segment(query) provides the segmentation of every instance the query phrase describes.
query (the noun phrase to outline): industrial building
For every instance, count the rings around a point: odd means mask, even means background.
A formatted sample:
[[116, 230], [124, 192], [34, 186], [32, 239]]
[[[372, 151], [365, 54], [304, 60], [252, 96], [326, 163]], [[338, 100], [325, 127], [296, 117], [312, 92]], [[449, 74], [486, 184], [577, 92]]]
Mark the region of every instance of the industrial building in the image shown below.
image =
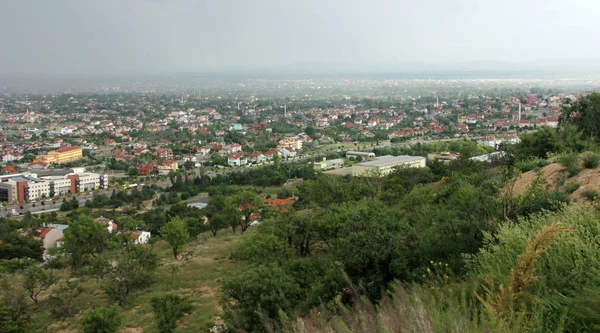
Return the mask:
[[342, 168], [344, 165], [344, 160], [339, 158], [337, 159], [327, 160], [325, 157], [321, 160], [323, 161], [313, 162], [313, 166], [315, 170], [323, 170], [321, 171], [328, 170]]
[[24, 203], [43, 198], [48, 198], [69, 193], [73, 194], [100, 189], [106, 189], [108, 186], [108, 175], [104, 175], [86, 172], [84, 168], [78, 168], [47, 175], [40, 175], [33, 173], [16, 174], [0, 176], [0, 201]]
[[367, 160], [374, 159], [376, 155], [374, 153], [370, 152], [349, 151], [348, 151], [346, 153], [346, 158], [352, 158], [359, 159], [363, 161]]
[[428, 154], [428, 159], [431, 160], [439, 160], [445, 162], [450, 162], [450, 161], [458, 159], [461, 155], [459, 153], [449, 152], [433, 152]]
[[355, 164], [352, 167], [352, 176], [383, 176], [389, 174], [396, 168], [402, 167], [407, 168], [422, 168], [426, 166], [426, 158], [421, 156], [406, 156], [408, 155], [396, 156], [387, 155], [385, 156], [377, 157], [376, 159]]

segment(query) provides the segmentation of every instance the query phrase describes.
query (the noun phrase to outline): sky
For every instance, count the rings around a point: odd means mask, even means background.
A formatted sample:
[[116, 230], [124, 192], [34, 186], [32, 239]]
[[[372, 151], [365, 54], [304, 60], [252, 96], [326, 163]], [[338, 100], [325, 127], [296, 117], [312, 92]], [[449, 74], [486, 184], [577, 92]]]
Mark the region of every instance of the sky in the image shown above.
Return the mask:
[[521, 66], [569, 66], [575, 63], [599, 63], [600, 51], [597, 35], [600, 30], [600, 0], [293, 0], [8, 0], [0, 2], [0, 74], [19, 75], [102, 75], [260, 71], [322, 70], [358, 71], [401, 70], [424, 67], [437, 68], [468, 68], [505, 69], [509, 63]]

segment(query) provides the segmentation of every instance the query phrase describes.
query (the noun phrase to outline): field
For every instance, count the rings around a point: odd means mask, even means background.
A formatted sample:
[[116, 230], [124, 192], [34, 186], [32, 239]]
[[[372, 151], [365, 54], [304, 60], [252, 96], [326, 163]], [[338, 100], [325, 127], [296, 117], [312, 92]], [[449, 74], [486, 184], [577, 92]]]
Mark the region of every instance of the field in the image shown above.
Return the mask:
[[[157, 332], [153, 320], [150, 304], [150, 300], [154, 296], [171, 293], [190, 298], [194, 307], [193, 312], [182, 319], [178, 328], [178, 332], [206, 332], [216, 324], [222, 324], [219, 302], [220, 293], [219, 288], [219, 282], [221, 278], [237, 274], [249, 268], [248, 264], [241, 262], [235, 262], [229, 259], [234, 244], [244, 237], [239, 233], [233, 234], [230, 229], [220, 231], [215, 238], [209, 233], [201, 234], [198, 239], [187, 244], [181, 253], [193, 252], [192, 258], [188, 261], [182, 260], [175, 260], [170, 249], [166, 243], [162, 241], [152, 245], [155, 251], [159, 255], [160, 261], [156, 282], [148, 288], [136, 292], [129, 297], [127, 302], [123, 307], [123, 326], [120, 332], [126, 333], [141, 332]], [[61, 322], [54, 322], [48, 314], [47, 320], [52, 323], [48, 325], [49, 332], [80, 332], [80, 327], [78, 319], [85, 309], [107, 306], [108, 302], [101, 289], [100, 283], [94, 278], [78, 279], [83, 289], [83, 293], [75, 300], [79, 313], [73, 317]], [[34, 312], [39, 316], [44, 316], [45, 303], [41, 300]], [[60, 270], [56, 273], [64, 278], [68, 278], [69, 270]], [[50, 292], [48, 291], [41, 295], [41, 299], [45, 299]]]

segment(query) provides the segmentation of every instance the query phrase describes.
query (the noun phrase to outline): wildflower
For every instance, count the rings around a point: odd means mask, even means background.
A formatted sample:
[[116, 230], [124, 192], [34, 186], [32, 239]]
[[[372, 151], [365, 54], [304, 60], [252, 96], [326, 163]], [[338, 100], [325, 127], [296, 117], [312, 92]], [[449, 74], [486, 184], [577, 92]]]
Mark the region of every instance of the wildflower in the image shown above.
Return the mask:
[[434, 264], [434, 263], [431, 259], [430, 264]]
[[431, 272], [430, 268], [427, 268], [427, 272], [430, 273], [431, 273]]
[[423, 275], [423, 278], [426, 278], [426, 275]]
[[442, 266], [442, 262], [439, 262], [439, 265]]
[[447, 264], [446, 262], [445, 267], [448, 267], [448, 263]]
[[443, 278], [448, 279], [449, 277], [447, 275]]

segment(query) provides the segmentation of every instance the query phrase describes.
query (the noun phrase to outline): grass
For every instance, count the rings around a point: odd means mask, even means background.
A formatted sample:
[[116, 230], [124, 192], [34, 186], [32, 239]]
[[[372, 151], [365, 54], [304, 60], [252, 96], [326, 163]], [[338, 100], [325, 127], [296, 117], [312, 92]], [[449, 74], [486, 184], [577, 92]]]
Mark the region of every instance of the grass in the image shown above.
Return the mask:
[[590, 188], [587, 189], [582, 191], [581, 193], [582, 197], [583, 197], [590, 201], [593, 201], [597, 199], [599, 193], [598, 190]]
[[569, 194], [571, 194], [575, 192], [580, 186], [580, 184], [576, 183], [567, 183], [569, 184], [565, 184], [563, 188], [564, 193]]
[[[177, 332], [205, 332], [216, 324], [220, 323], [221, 309], [219, 305], [220, 289], [220, 279], [229, 276], [234, 275], [249, 269], [249, 265], [243, 262], [235, 262], [229, 259], [234, 244], [244, 237], [238, 231], [235, 235], [229, 229], [220, 231], [215, 238], [209, 233], [200, 234], [198, 239], [187, 244], [182, 252], [194, 251], [193, 258], [188, 262], [181, 260], [175, 260], [170, 249], [166, 243], [161, 241], [151, 246], [160, 258], [160, 265], [156, 275], [156, 281], [149, 287], [132, 293], [123, 307], [123, 328], [139, 329], [139, 332], [154, 333], [158, 332], [154, 325], [150, 301], [152, 297], [169, 293], [176, 294], [190, 299], [194, 307], [192, 313], [183, 317], [178, 326]], [[86, 309], [102, 307], [109, 305], [108, 300], [101, 289], [101, 282], [94, 278], [84, 277], [78, 279], [83, 291], [75, 300], [77, 314], [62, 321], [49, 315], [45, 300], [34, 306], [34, 315], [39, 321], [44, 320], [51, 328], [67, 332], [80, 331], [79, 317]], [[54, 270], [63, 279], [71, 278], [69, 269]], [[45, 299], [51, 291], [47, 291], [40, 295], [40, 299]], [[177, 264], [178, 270], [174, 273], [171, 267]], [[16, 276], [17, 282], [21, 276]]]

